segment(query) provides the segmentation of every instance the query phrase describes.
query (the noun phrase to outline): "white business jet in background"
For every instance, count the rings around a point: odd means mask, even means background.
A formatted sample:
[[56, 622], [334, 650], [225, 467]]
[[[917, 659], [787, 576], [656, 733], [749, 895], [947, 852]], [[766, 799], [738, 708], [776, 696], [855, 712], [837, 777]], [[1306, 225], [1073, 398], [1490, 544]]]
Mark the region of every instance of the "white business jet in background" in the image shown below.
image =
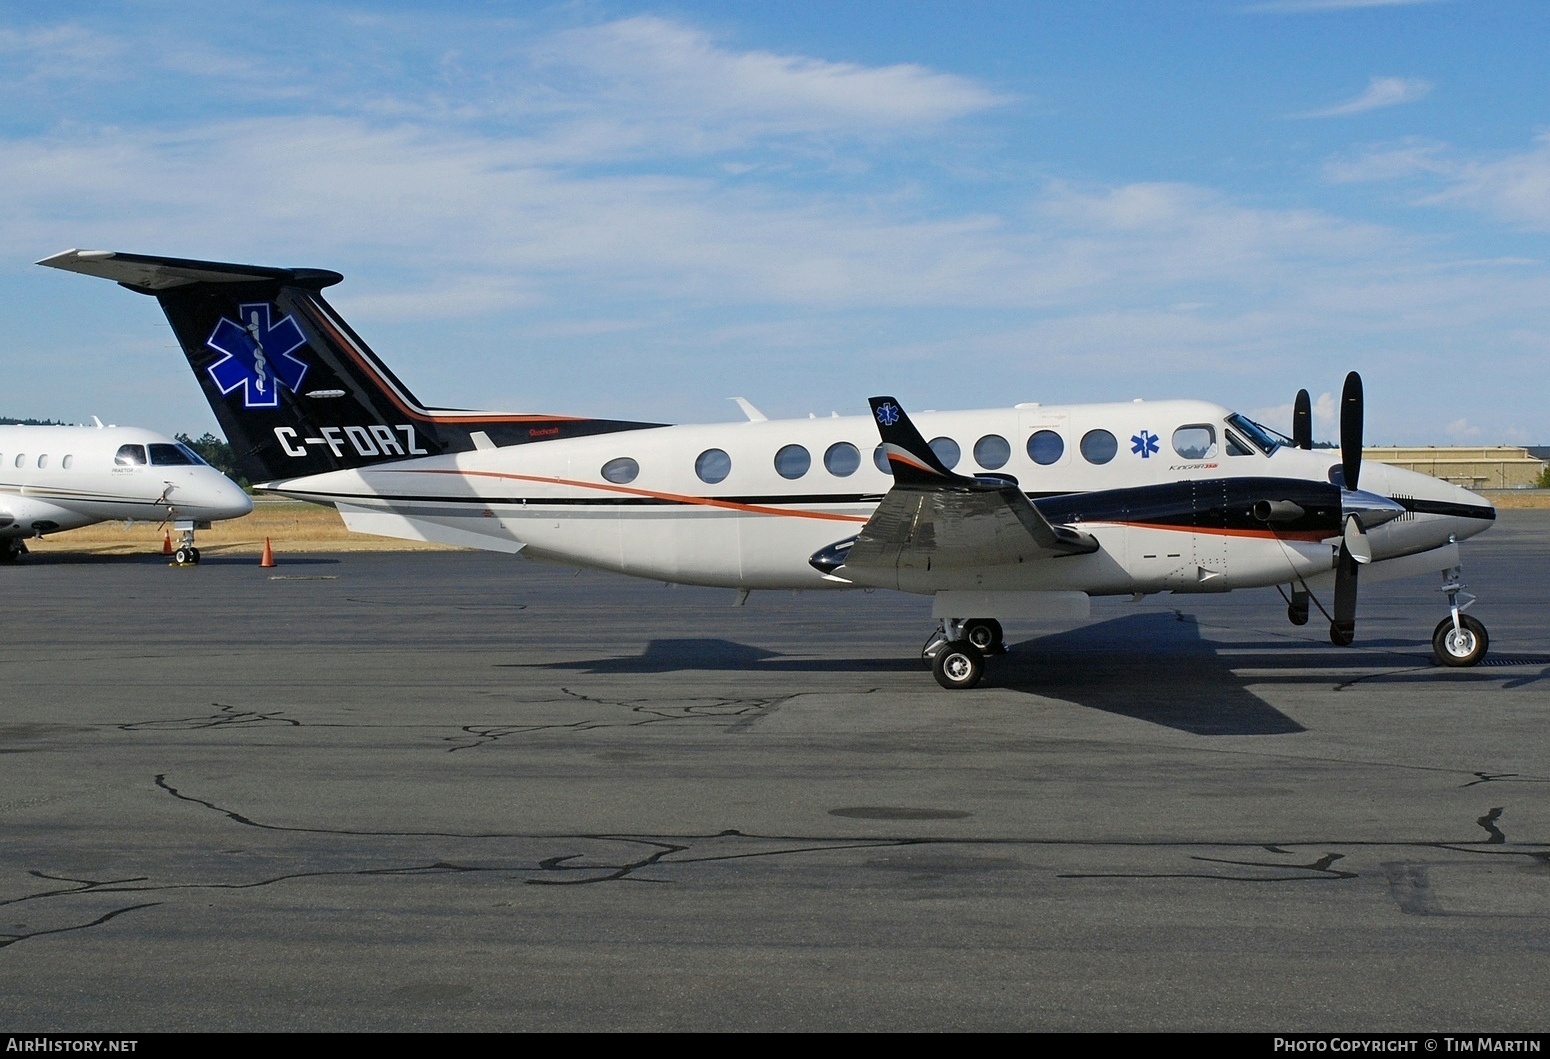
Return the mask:
[[923, 413], [913, 422], [894, 398], [872, 398], [870, 416], [771, 421], [744, 405], [748, 423], [678, 426], [533, 414], [504, 414], [428, 408], [417, 400], [320, 295], [339, 274], [72, 249], [39, 264], [109, 279], [158, 300], [245, 473], [263, 490], [336, 506], [350, 530], [501, 551], [668, 581], [748, 590], [880, 587], [933, 596], [939, 628], [923, 654], [944, 688], [972, 688], [1003, 644], [999, 619], [1084, 619], [1092, 595], [1211, 592], [1277, 586], [1295, 625], [1308, 621], [1310, 601], [1329, 618], [1331, 641], [1346, 646], [1354, 639], [1358, 579], [1441, 572], [1450, 610], [1432, 634], [1435, 656], [1446, 665], [1473, 665], [1488, 650], [1486, 628], [1464, 610], [1457, 542], [1489, 528], [1495, 509], [1478, 495], [1425, 475], [1361, 461], [1362, 391], [1353, 372], [1342, 396], [1341, 451], [1313, 449], [1307, 393], [1298, 394], [1291, 439], [1207, 401], [1167, 401]]
[[99, 425], [95, 426], [0, 426], [0, 562], [13, 562], [26, 551], [25, 540], [107, 521], [169, 522], [181, 536], [174, 562], [188, 566], [200, 561], [193, 534], [213, 521], [241, 517], [252, 510], [252, 501], [236, 483], [206, 463], [191, 448], [163, 435], [137, 428]]

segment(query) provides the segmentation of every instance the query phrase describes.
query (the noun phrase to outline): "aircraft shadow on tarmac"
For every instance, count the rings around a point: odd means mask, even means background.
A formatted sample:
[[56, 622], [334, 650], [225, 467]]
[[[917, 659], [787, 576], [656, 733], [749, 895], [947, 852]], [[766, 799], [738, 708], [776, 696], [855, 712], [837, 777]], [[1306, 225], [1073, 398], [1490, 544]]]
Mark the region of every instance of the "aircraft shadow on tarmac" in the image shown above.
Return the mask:
[[[1170, 614], [1152, 613], [1128, 616], [1022, 642], [1007, 655], [991, 660], [984, 685], [1047, 697], [1200, 735], [1273, 735], [1300, 732], [1304, 728], [1249, 691], [1233, 666], [1287, 670], [1285, 676], [1270, 676], [1271, 682], [1330, 678], [1306, 675], [1312, 651], [1299, 651], [1295, 642], [1251, 646], [1252, 658], [1224, 657], [1193, 621]], [[838, 659], [794, 658], [763, 648], [715, 638], [653, 639], [640, 655], [542, 664], [537, 668], [570, 670], [591, 674], [637, 674], [704, 671], [765, 673], [918, 672], [930, 684], [919, 659]]]

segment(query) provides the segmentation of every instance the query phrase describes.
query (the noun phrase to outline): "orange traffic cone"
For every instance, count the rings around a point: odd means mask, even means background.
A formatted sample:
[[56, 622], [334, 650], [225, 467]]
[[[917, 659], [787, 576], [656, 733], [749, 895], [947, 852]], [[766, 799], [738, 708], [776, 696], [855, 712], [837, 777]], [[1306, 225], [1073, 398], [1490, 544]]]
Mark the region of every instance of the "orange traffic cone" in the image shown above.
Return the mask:
[[164, 536], [164, 540], [162, 550], [162, 555], [172, 555], [174, 550], [172, 544], [169, 531]]
[[276, 563], [270, 541], [266, 536], [260, 563], [261, 568], [271, 568], [277, 565]]

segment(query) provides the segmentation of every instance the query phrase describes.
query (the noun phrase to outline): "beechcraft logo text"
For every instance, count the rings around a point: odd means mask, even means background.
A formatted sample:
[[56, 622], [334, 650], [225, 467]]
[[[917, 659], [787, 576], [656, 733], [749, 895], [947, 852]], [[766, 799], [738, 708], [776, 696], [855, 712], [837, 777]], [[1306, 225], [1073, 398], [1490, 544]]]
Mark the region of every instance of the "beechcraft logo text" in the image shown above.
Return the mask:
[[279, 386], [298, 392], [309, 365], [293, 355], [306, 341], [294, 318], [288, 314], [275, 323], [271, 319], [271, 306], [266, 302], [239, 305], [240, 324], [223, 316], [207, 341], [209, 348], [225, 355], [206, 369], [224, 396], [241, 389], [244, 408], [266, 409], [279, 407]]

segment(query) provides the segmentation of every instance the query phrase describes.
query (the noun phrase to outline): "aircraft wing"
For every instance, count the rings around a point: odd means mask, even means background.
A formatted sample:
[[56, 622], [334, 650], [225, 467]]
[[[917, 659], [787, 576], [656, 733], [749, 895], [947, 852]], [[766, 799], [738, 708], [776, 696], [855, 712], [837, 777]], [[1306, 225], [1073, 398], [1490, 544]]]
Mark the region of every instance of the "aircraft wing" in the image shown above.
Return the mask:
[[988, 475], [975, 477], [958, 476], [942, 465], [894, 398], [878, 396], [869, 402], [896, 482], [855, 539], [835, 545], [813, 557], [813, 565], [827, 574], [862, 583], [889, 583], [906, 571], [919, 575], [933, 571], [980, 570], [1095, 552], [1100, 546], [1090, 534], [1050, 522], [1036, 509], [1012, 477]]

